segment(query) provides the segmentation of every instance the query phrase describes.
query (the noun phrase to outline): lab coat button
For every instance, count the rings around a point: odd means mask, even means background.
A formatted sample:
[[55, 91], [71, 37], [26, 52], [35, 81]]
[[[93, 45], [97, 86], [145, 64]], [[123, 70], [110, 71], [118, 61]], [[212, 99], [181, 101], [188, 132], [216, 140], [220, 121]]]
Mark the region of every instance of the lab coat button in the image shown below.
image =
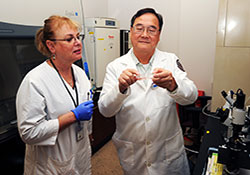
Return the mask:
[[150, 143], [150, 141], [147, 141], [146, 144], [149, 145]]
[[150, 119], [148, 116], [146, 119], [147, 122], [151, 120]]
[[151, 165], [150, 161], [149, 163], [148, 161], [147, 166], [150, 167]]

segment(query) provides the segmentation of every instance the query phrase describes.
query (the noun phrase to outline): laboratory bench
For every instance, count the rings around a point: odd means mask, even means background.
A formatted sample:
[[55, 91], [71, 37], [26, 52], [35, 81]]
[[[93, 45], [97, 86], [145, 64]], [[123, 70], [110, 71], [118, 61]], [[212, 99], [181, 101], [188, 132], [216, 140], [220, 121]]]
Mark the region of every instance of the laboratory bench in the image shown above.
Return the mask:
[[[206, 170], [206, 166], [207, 164], [209, 151], [211, 148], [219, 150], [218, 152], [219, 158], [218, 156], [218, 161], [224, 161], [226, 162], [229, 157], [228, 156], [230, 155], [229, 151], [230, 150], [226, 151], [224, 149], [222, 153], [219, 148], [219, 146], [225, 144], [225, 139], [224, 141], [223, 136], [227, 130], [227, 126], [223, 125], [219, 120], [215, 118], [209, 117], [205, 126], [205, 130], [204, 137], [203, 137], [198, 156], [194, 170], [193, 175], [203, 175], [204, 171]], [[238, 167], [240, 167], [240, 175], [250, 175], [250, 170], [249, 158], [250, 154], [244, 152], [240, 152], [238, 153], [239, 155], [237, 161], [235, 161]], [[250, 149], [250, 144], [247, 144], [247, 147], [249, 151]]]
[[9, 132], [5, 132], [1, 134], [0, 135], [0, 159], [1, 175], [3, 171], [4, 172], [7, 174], [13, 174], [18, 175], [23, 173], [24, 156], [25, 152], [25, 145], [22, 141], [18, 133], [17, 127], [12, 127], [12, 128], [7, 131]]

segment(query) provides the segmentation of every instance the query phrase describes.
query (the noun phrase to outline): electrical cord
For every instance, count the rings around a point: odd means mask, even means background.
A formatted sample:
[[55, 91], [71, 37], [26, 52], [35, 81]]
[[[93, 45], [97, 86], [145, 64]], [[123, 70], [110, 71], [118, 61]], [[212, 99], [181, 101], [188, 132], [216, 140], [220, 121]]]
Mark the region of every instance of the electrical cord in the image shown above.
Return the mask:
[[215, 115], [219, 113], [217, 111], [213, 114], [206, 113], [205, 111], [208, 106], [210, 106], [210, 103], [207, 103], [202, 109], [202, 113], [207, 116], [220, 120], [220, 118]]
[[186, 150], [193, 153], [198, 154], [199, 154], [199, 151], [197, 151], [190, 149], [186, 147], [185, 146], [185, 150]]

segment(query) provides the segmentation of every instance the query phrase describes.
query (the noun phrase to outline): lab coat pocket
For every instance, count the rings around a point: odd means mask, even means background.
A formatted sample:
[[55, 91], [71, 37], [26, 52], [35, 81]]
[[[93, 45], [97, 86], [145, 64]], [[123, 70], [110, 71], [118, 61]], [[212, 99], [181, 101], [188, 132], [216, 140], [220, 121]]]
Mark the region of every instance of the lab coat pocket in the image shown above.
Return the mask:
[[153, 94], [152, 95], [150, 101], [155, 103], [153, 103], [153, 104], [156, 109], [163, 108], [170, 106], [170, 104], [174, 103], [173, 102], [173, 99], [168, 95], [166, 91], [168, 90], [158, 87], [155, 91], [152, 91]]
[[175, 160], [179, 158], [179, 156], [183, 153], [184, 149], [184, 144], [181, 130], [179, 131], [175, 134], [175, 135], [170, 138], [166, 140], [165, 139], [165, 143], [166, 159], [167, 163], [170, 163]]
[[84, 92], [79, 92], [79, 99], [80, 103], [90, 100], [91, 100], [90, 96], [91, 98], [91, 95], [88, 95], [88, 91]]
[[61, 161], [55, 160], [51, 158], [48, 158], [47, 167], [47, 174], [50, 175], [58, 174], [63, 175], [72, 175], [77, 173], [74, 170], [74, 160], [73, 162], [74, 157], [71, 157], [71, 158], [65, 161]]
[[113, 137], [113, 141], [115, 146], [116, 146], [118, 153], [118, 157], [119, 155], [120, 162], [123, 168], [128, 171], [132, 169], [134, 165], [134, 152], [133, 143], [131, 142], [126, 141], [118, 139]]

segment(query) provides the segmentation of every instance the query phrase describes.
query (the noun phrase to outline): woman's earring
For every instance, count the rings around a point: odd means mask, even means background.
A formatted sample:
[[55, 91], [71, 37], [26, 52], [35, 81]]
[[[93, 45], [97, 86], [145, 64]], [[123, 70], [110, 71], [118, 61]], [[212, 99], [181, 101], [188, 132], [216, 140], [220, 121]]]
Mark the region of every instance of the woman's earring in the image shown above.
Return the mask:
[[57, 59], [55, 58], [55, 54], [53, 54], [52, 57], [53, 60]]

